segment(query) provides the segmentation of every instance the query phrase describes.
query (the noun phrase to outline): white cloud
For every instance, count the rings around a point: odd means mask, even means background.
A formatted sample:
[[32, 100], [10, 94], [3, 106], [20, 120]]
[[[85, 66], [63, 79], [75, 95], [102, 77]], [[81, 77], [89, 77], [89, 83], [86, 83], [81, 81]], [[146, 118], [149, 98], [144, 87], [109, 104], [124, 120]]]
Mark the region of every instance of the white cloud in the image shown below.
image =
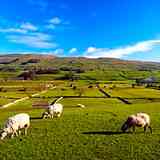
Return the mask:
[[45, 28], [53, 30], [57, 27], [56, 26], [52, 24], [49, 24], [45, 26]]
[[69, 25], [71, 25], [70, 21], [62, 19], [61, 19], [58, 17], [53, 17], [52, 19], [48, 20], [48, 24], [44, 27], [47, 29], [55, 30], [62, 31], [68, 29], [66, 30], [71, 29], [72, 29], [74, 28]]
[[73, 48], [69, 50], [70, 55], [71, 54], [76, 53], [78, 52], [77, 48]]
[[158, 39], [156, 40], [151, 40], [139, 42], [133, 45], [130, 45], [126, 46], [113, 49], [103, 48], [98, 48], [90, 47], [85, 51], [84, 55], [85, 57], [94, 58], [104, 57], [117, 58], [122, 58], [124, 56], [136, 53], [142, 52], [146, 52], [152, 50], [155, 46], [160, 45], [160, 40]]
[[32, 24], [27, 22], [28, 23], [24, 23], [19, 26], [19, 29], [18, 27], [4, 28], [0, 28], [0, 32], [3, 33], [18, 33], [25, 34], [29, 31], [36, 31], [39, 29], [37, 27]]
[[64, 49], [59, 48], [54, 51], [53, 52], [54, 54], [60, 56], [64, 55]]
[[58, 17], [53, 17], [53, 18], [49, 20], [49, 23], [56, 25], [60, 24], [61, 23], [61, 19]]
[[13, 35], [7, 36], [7, 39], [11, 42], [19, 44], [23, 44], [34, 48], [41, 48], [46, 49], [53, 48], [57, 47], [57, 44], [54, 42], [52, 42], [51, 37], [49, 35], [42, 33], [36, 32], [38, 33], [34, 33], [26, 35]]
[[21, 28], [25, 30], [33, 31], [37, 31], [38, 29], [36, 26], [28, 22], [21, 24], [20, 28]]
[[3, 33], [20, 33], [24, 34], [27, 33], [27, 30], [18, 28], [0, 28], [0, 32]]
[[31, 36], [34, 36], [41, 40], [46, 40], [47, 41], [51, 40], [52, 36], [51, 38], [51, 35], [45, 33], [39, 32], [36, 32], [28, 34]]
[[0, 28], [0, 33], [4, 33], [5, 38], [10, 42], [14, 43], [21, 44], [34, 48], [45, 48], [43, 49], [55, 48], [57, 47], [57, 43], [55, 43], [53, 39], [53, 35], [46, 34], [41, 32], [37, 32], [38, 28], [34, 25], [28, 22], [27, 22], [20, 25], [14, 25], [14, 27], [10, 28]]
[[96, 51], [98, 49], [94, 47], [90, 47], [87, 49], [87, 53], [91, 53]]

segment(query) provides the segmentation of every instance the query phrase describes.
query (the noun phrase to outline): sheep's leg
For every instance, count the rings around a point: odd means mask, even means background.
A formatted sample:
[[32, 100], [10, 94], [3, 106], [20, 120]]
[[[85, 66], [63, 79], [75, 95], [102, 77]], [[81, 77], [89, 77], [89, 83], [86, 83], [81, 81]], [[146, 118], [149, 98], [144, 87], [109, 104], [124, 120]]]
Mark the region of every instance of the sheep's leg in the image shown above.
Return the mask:
[[60, 117], [61, 115], [61, 113], [59, 113], [58, 112], [57, 117]]
[[11, 136], [12, 139], [14, 137], [14, 133], [12, 133]]
[[24, 127], [24, 135], [27, 135], [27, 129], [29, 128], [30, 124], [29, 122], [29, 124], [25, 124]]
[[151, 133], [152, 133], [152, 127], [150, 126], [147, 127], [149, 128]]
[[19, 129], [18, 134], [21, 135], [21, 130], [20, 131]]
[[24, 130], [24, 134], [27, 135], [27, 131], [28, 127], [27, 126]]
[[135, 133], [135, 126], [133, 126], [132, 129], [133, 129], [133, 133]]
[[12, 135], [11, 133], [11, 138], [15, 137], [14, 136], [14, 135], [17, 136], [18, 136], [17, 132], [15, 131], [13, 131]]
[[13, 132], [10, 136], [12, 139], [14, 137], [14, 133]]
[[46, 115], [42, 115], [42, 119], [45, 119], [46, 117]]
[[147, 126], [144, 126], [144, 132], [146, 133]]
[[18, 135], [17, 131], [14, 132], [15, 136], [19, 136]]

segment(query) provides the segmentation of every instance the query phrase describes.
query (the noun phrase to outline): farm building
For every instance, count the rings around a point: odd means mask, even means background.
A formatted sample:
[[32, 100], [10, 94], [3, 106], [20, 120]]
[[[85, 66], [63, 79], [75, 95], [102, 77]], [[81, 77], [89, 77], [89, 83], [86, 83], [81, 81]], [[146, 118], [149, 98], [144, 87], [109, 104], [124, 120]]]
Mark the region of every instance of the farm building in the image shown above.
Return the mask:
[[138, 85], [151, 86], [157, 86], [158, 82], [156, 78], [154, 77], [147, 77], [149, 78], [141, 79], [136, 79], [136, 84]]

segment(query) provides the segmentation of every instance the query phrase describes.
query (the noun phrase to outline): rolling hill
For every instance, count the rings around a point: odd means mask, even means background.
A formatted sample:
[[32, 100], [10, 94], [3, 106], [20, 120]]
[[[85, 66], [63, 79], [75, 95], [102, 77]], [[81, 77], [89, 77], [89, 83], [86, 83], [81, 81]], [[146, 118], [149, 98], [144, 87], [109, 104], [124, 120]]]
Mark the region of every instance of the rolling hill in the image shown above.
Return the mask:
[[[16, 78], [19, 74], [25, 71], [36, 71], [36, 79], [41, 79], [51, 80], [56, 79], [67, 78], [67, 76], [74, 76], [78, 79], [101, 80], [124, 80], [140, 78], [144, 78], [150, 76], [154, 76], [160, 79], [160, 63], [150, 62], [134, 61], [130, 61], [118, 59], [110, 58], [104, 58], [92, 59], [81, 57], [71, 57], [69, 58], [65, 57], [59, 58], [61, 57], [56, 57], [52, 55], [38, 55], [28, 54], [24, 55], [16, 54], [11, 55], [0, 55], [0, 67], [1, 77], [6, 77], [10, 79]], [[72, 75], [66, 75], [72, 72]]]

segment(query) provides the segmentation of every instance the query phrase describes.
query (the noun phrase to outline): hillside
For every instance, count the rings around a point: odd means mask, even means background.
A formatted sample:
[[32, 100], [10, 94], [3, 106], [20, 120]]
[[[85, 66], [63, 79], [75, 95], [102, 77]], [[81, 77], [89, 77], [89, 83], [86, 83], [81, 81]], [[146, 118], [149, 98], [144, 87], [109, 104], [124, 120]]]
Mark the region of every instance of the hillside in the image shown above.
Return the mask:
[[[160, 63], [150, 62], [133, 61], [129, 61], [111, 58], [106, 58], [90, 59], [82, 57], [78, 58], [63, 58], [57, 57], [50, 55], [34, 55], [30, 54], [22, 55], [15, 54], [11, 55], [0, 55], [0, 65], [1, 77], [15, 78], [24, 71], [32, 70], [36, 71], [36, 75], [37, 79], [44, 79], [48, 80], [66, 78], [65, 76], [74, 76], [78, 79], [102, 80], [126, 80], [131, 79], [142, 78], [150, 76], [154, 76], [158, 78], [160, 77], [160, 72], [159, 74], [160, 67]], [[71, 73], [72, 71], [72, 75], [65, 75]]]

